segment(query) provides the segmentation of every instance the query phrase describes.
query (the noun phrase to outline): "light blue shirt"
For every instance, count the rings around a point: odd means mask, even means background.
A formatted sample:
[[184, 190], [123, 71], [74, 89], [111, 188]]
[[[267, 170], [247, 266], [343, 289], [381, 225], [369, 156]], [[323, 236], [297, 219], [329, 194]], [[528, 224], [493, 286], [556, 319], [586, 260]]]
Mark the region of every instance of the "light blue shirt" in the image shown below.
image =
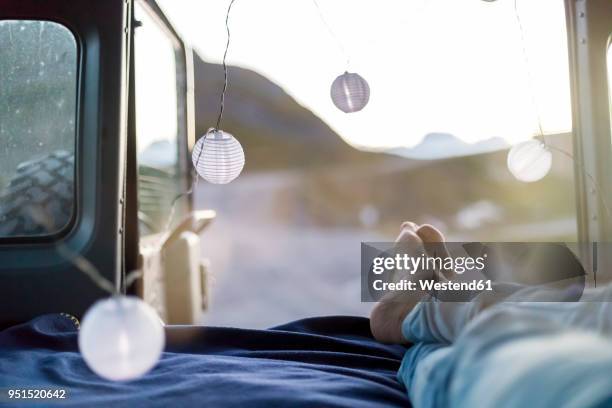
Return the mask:
[[612, 406], [612, 303], [612, 286], [586, 291], [580, 302], [513, 302], [511, 298], [485, 310], [480, 298], [468, 303], [439, 302], [429, 299], [418, 304], [403, 321], [402, 330], [404, 337], [414, 344], [406, 353], [398, 374], [399, 380], [404, 384], [415, 407], [563, 407], [574, 408]]

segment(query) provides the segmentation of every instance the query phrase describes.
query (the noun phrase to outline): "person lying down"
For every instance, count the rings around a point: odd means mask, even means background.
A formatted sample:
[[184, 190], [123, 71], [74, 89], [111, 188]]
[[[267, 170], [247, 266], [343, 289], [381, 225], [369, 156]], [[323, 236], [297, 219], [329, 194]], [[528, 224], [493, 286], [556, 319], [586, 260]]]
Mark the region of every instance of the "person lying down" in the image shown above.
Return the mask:
[[[522, 289], [509, 295], [502, 301], [481, 293], [470, 301], [461, 303], [436, 301], [428, 295], [394, 295], [379, 302], [371, 312], [371, 328], [374, 336], [379, 342], [411, 345], [404, 356], [398, 375], [415, 407], [612, 407], [612, 285], [584, 290], [580, 302], [541, 302], [523, 301], [540, 289], [532, 287]], [[434, 227], [405, 222], [396, 241], [423, 244], [444, 242], [444, 236]]]

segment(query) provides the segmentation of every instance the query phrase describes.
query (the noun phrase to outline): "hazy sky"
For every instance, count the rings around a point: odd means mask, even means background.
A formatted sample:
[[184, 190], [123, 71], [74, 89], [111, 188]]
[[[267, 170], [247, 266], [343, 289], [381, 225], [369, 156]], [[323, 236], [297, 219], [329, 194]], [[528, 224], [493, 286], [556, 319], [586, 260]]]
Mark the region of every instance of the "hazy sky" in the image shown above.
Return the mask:
[[[371, 98], [368, 106], [360, 113], [346, 114], [336, 109], [330, 100], [329, 87], [334, 78], [346, 69], [346, 60], [339, 45], [324, 25], [312, 0], [235, 0], [230, 20], [232, 40], [227, 63], [256, 70], [281, 86], [300, 103], [314, 112], [351, 144], [367, 147], [412, 146], [419, 143], [425, 134], [435, 132], [451, 133], [470, 143], [499, 135], [512, 143], [525, 139], [537, 132], [537, 115], [539, 111], [546, 134], [568, 131], [571, 127], [568, 69], [563, 0], [518, 0], [530, 70], [529, 76], [521, 42], [521, 35], [514, 13], [514, 0], [498, 0], [492, 3], [479, 0], [317, 0], [326, 19], [350, 57], [349, 71], [361, 74], [370, 84]], [[226, 39], [224, 21], [229, 0], [159, 0], [177, 29], [206, 61], [221, 62]]]

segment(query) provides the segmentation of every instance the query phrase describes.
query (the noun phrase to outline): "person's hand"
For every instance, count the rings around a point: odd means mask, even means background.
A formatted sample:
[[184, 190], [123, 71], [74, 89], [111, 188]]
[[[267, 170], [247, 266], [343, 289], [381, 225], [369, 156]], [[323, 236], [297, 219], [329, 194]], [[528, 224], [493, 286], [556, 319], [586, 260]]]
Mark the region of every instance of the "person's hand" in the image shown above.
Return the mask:
[[[392, 292], [387, 295], [378, 303], [373, 307], [370, 317], [370, 325], [372, 333], [376, 340], [385, 343], [391, 343], [400, 344], [406, 342], [401, 330], [402, 322], [406, 316], [422, 298], [423, 294], [420, 292], [415, 293], [411, 292]], [[395, 242], [409, 245], [422, 251], [424, 250], [431, 255], [433, 251], [447, 251], [443, 243], [445, 238], [441, 232], [433, 226], [426, 224], [420, 226], [410, 221], [407, 221], [401, 224], [400, 232]], [[439, 256], [442, 253], [437, 252]]]

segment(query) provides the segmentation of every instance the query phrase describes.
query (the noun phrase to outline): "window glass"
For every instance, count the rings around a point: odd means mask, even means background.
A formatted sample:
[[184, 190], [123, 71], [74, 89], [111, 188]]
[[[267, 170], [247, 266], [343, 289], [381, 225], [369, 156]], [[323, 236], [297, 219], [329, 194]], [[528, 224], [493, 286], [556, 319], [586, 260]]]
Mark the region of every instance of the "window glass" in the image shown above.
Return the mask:
[[23, 236], [36, 236], [56, 233], [68, 224], [74, 211], [74, 168], [77, 74], [77, 46], [74, 36], [65, 26], [49, 21], [35, 21], [6, 20], [0, 22], [0, 238]]
[[136, 3], [135, 16], [142, 25], [135, 31], [135, 76], [136, 98], [136, 126], [139, 175], [139, 214], [141, 233], [145, 234], [161, 231], [165, 226], [172, 202], [178, 193], [177, 180], [179, 172], [178, 156], [177, 87], [175, 52], [173, 43], [160, 26], [140, 5]]

